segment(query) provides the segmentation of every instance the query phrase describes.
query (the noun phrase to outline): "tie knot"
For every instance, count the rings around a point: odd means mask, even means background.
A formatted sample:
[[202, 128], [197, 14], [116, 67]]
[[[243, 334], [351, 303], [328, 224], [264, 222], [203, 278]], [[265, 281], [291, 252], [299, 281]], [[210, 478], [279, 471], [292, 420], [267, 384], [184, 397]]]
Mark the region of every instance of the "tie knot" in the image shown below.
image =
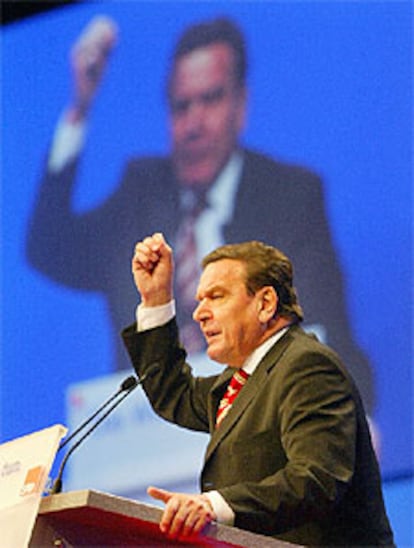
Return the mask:
[[229, 384], [233, 387], [241, 388], [246, 382], [249, 376], [248, 372], [247, 374], [243, 369], [239, 369], [234, 372], [234, 373]]

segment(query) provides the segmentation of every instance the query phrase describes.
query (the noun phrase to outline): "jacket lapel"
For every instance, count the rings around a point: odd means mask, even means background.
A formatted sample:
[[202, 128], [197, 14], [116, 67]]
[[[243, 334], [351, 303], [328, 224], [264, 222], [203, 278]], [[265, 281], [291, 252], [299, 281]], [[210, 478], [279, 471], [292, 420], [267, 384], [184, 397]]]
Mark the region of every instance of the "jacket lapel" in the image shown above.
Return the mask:
[[212, 388], [210, 401], [209, 412], [211, 438], [206, 450], [205, 459], [205, 463], [209, 459], [223, 439], [229, 435], [246, 410], [254, 400], [261, 388], [267, 381], [267, 377], [274, 366], [278, 363], [289, 344], [292, 339], [288, 333], [276, 343], [263, 358], [252, 375], [235, 400], [229, 412], [221, 424], [219, 428], [215, 429], [215, 415], [218, 404], [234, 371], [230, 368], [226, 369]]

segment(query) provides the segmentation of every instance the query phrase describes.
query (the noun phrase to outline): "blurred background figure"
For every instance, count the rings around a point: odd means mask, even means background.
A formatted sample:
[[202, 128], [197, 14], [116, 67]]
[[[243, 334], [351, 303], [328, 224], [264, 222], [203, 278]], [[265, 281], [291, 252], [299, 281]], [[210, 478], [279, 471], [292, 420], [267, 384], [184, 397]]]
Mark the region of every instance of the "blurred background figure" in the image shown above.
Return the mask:
[[371, 369], [366, 357], [354, 340], [347, 315], [342, 276], [332, 239], [325, 209], [322, 180], [309, 169], [279, 161], [242, 144], [248, 100], [247, 72], [248, 64], [244, 35], [237, 24], [227, 17], [202, 21], [184, 29], [173, 51], [166, 79], [166, 94], [171, 151], [165, 156], [135, 157], [127, 162], [122, 179], [112, 195], [95, 209], [79, 213], [74, 210], [72, 200], [85, 143], [87, 122], [119, 33], [116, 22], [101, 16], [91, 21], [71, 50], [73, 94], [57, 125], [27, 233], [27, 255], [31, 265], [57, 282], [73, 288], [98, 292], [105, 296], [112, 324], [116, 353], [114, 368], [123, 369], [130, 366], [118, 335], [130, 310], [130, 304], [135, 294], [128, 267], [132, 241], [156, 230], [161, 230], [176, 249], [176, 291], [178, 304], [177, 317], [184, 343], [193, 355], [203, 350], [203, 343], [191, 318], [200, 257], [221, 244], [258, 239], [283, 249], [297, 268], [296, 283], [307, 321], [306, 329], [314, 331], [343, 357], [361, 390], [368, 413], [374, 404], [374, 389]]

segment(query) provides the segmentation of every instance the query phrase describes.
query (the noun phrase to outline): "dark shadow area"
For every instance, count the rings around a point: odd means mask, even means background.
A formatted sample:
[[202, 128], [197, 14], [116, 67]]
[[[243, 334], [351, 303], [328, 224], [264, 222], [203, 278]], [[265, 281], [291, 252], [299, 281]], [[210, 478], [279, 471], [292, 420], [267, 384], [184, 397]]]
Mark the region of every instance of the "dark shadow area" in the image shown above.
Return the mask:
[[34, 2], [27, 2], [16, 0], [10, 1], [2, 2], [1, 7], [1, 24], [7, 24], [54, 9], [61, 8], [68, 5], [79, 3], [77, 0], [64, 0], [57, 2], [42, 1]]

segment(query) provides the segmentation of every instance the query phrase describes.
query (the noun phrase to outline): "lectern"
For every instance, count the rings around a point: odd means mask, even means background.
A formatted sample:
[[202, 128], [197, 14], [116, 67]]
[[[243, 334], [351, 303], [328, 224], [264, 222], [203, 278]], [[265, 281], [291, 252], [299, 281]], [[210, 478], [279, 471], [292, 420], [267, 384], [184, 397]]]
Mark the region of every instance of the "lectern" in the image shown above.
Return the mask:
[[115, 546], [119, 548], [130, 546], [144, 546], [148, 548], [163, 546], [194, 546], [265, 548], [292, 548], [296, 545], [255, 534], [232, 527], [214, 524], [210, 525], [206, 535], [200, 536], [184, 541], [175, 541], [167, 539], [160, 531], [158, 526], [162, 512], [160, 508], [120, 497], [92, 490], [83, 490], [48, 496], [42, 499], [39, 511], [29, 546], [41, 548], [53, 547], [70, 548], [80, 546], [98, 547]]

